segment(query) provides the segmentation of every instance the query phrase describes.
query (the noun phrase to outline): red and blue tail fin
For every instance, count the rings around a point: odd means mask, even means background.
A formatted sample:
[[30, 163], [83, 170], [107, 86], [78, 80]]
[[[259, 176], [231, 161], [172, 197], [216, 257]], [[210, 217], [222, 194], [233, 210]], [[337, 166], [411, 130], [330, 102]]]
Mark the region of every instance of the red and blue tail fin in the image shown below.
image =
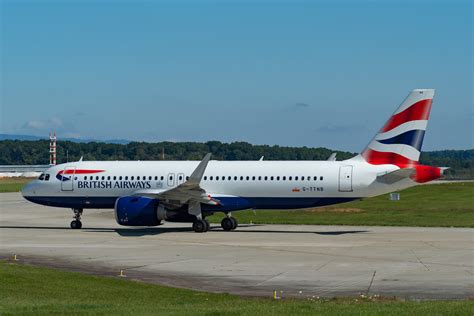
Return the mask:
[[383, 164], [393, 164], [403, 168], [417, 165], [418, 163], [423, 140], [429, 118], [434, 93], [434, 89], [414, 89], [408, 96], [381, 129], [360, 155], [369, 163], [378, 165]]

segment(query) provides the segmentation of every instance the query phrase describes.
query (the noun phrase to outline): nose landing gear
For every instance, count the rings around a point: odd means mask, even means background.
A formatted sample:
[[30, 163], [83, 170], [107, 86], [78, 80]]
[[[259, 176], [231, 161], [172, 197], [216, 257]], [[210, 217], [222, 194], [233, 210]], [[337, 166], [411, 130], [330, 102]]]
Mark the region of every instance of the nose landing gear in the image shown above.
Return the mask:
[[74, 214], [73, 216], [74, 220], [72, 221], [71, 221], [70, 225], [71, 229], [81, 229], [82, 225], [82, 222], [80, 221], [82, 213], [83, 213], [83, 209], [73, 209]]

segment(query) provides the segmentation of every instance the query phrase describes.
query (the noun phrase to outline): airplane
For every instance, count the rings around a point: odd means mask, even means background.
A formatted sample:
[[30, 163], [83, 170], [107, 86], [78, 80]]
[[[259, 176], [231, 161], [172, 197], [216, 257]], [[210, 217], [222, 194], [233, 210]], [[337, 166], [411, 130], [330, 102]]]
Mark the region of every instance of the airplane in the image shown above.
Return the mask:
[[70, 227], [77, 230], [82, 227], [81, 218], [84, 209], [114, 209], [116, 223], [126, 226], [158, 226], [164, 221], [177, 222], [191, 222], [194, 232], [205, 232], [210, 229], [206, 217], [217, 212], [225, 213], [221, 226], [226, 231], [232, 231], [239, 225], [231, 212], [248, 209], [297, 209], [324, 206], [367, 198], [400, 190], [440, 178], [446, 168], [421, 165], [419, 161], [421, 147], [429, 118], [434, 93], [434, 89], [414, 89], [407, 97], [361, 153], [350, 159], [337, 162], [335, 155], [324, 161], [269, 161], [261, 159], [257, 161], [210, 161], [211, 153], [206, 154], [201, 161], [82, 161], [59, 164], [48, 169], [35, 180], [25, 186], [21, 191], [24, 198], [38, 204], [56, 207], [72, 208], [74, 215]]

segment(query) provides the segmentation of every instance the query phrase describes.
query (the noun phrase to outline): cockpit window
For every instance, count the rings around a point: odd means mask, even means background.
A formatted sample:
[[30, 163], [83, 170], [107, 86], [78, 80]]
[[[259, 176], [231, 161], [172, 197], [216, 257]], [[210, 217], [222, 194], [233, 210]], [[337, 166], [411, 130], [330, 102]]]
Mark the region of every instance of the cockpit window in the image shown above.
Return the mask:
[[49, 181], [50, 177], [50, 174], [46, 174], [44, 179], [46, 180], [44, 181]]
[[38, 179], [42, 181], [44, 180], [45, 176], [45, 175], [43, 172], [39, 177]]

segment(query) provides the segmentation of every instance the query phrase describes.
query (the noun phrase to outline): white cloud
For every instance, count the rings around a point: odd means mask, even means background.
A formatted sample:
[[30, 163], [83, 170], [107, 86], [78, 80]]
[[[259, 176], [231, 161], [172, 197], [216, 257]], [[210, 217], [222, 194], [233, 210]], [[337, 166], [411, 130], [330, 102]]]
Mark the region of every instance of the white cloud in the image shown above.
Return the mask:
[[57, 132], [58, 137], [69, 138], [81, 138], [81, 134], [75, 129], [74, 124], [68, 122], [64, 122], [62, 118], [56, 117], [52, 117], [47, 119], [38, 119], [30, 120], [26, 122], [19, 128], [12, 130], [13, 133], [16, 133], [26, 135], [42, 136], [47, 137], [50, 132]]
[[26, 122], [23, 127], [25, 129], [42, 131], [41, 130], [49, 129], [49, 130], [53, 129], [57, 129], [63, 127], [63, 122], [60, 118], [54, 117], [51, 118], [46, 120], [31, 120]]

